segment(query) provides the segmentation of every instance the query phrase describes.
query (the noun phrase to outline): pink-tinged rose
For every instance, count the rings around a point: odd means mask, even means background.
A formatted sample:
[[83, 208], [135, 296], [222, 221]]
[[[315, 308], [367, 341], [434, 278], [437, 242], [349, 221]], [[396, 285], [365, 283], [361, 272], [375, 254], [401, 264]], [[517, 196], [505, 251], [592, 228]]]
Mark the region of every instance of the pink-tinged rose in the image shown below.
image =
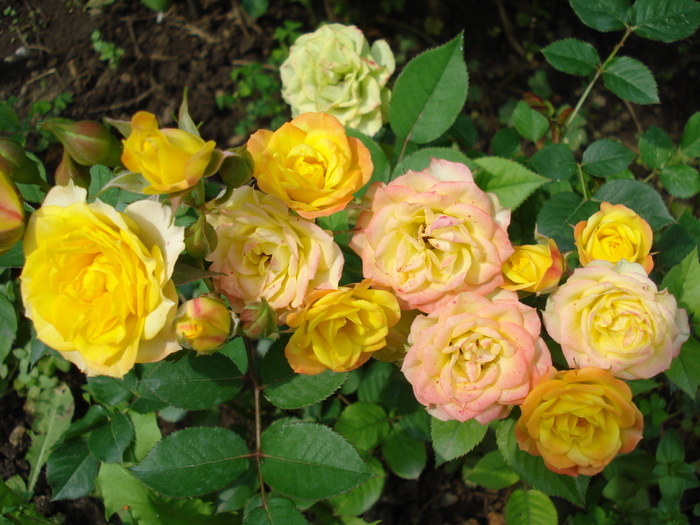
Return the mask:
[[650, 280], [641, 265], [622, 260], [617, 263], [597, 260], [590, 263], [584, 268], [577, 268], [567, 282], [548, 298], [543, 316], [546, 329], [552, 338], [560, 344], [570, 368], [596, 367], [608, 370], [621, 379], [649, 378], [669, 368], [673, 358], [679, 355], [681, 346], [689, 337], [688, 317], [684, 309], [678, 308], [675, 297], [666, 290], [659, 292], [654, 282]]
[[501, 268], [513, 251], [507, 232], [511, 212], [499, 204], [495, 195], [483, 191], [477, 186], [469, 169], [463, 164], [432, 158], [429, 167], [420, 172], [409, 171], [388, 184], [378, 183], [371, 185], [362, 203], [368, 209], [358, 217], [357, 230], [349, 246], [362, 258], [364, 276], [373, 280], [376, 285], [394, 290], [401, 301], [403, 309], [418, 309], [425, 312], [431, 312], [460, 292], [467, 291], [485, 295], [503, 284]]
[[21, 239], [24, 232], [24, 209], [22, 200], [19, 191], [7, 173], [3, 170], [3, 166], [0, 164], [0, 254], [7, 252]]
[[543, 243], [532, 245], [514, 246], [515, 251], [503, 265], [504, 283], [502, 287], [507, 290], [544, 294], [551, 292], [558, 284], [564, 269], [564, 260], [554, 240], [546, 239]]
[[615, 263], [623, 259], [641, 264], [648, 274], [653, 267], [653, 260], [650, 254], [653, 238], [652, 230], [648, 223], [632, 210], [621, 204], [613, 205], [607, 202], [603, 202], [600, 207], [600, 211], [591, 216], [587, 221], [581, 221], [575, 226], [574, 235], [580, 262], [584, 266], [593, 260], [603, 260]]
[[218, 291], [226, 295], [234, 312], [241, 313], [247, 303], [259, 301], [264, 297], [282, 321], [287, 312], [301, 308], [307, 295], [315, 289], [336, 289], [341, 275], [344, 261], [340, 248], [328, 233], [310, 221], [291, 215], [286, 205], [277, 198], [245, 186], [235, 189], [230, 198], [211, 212], [208, 219], [216, 230], [218, 241], [217, 247], [206, 259], [212, 263], [209, 270], [223, 274], [212, 279]]
[[261, 129], [251, 136], [246, 146], [255, 163], [254, 175], [261, 190], [279, 198], [290, 208], [303, 217], [309, 219], [330, 215], [345, 208], [355, 193], [369, 181], [373, 168], [369, 151], [357, 138], [348, 137], [342, 124], [333, 116], [323, 113], [303, 113], [274, 132]]
[[200, 353], [212, 353], [222, 347], [232, 333], [233, 323], [232, 313], [226, 306], [221, 299], [215, 296], [203, 295], [187, 301], [180, 306], [174, 323], [174, 327], [179, 344], [184, 348], [190, 349]]
[[630, 388], [623, 381], [614, 378], [612, 373], [598, 368], [589, 367], [578, 370], [556, 372], [552, 370], [550, 376], [538, 383], [521, 406], [521, 416], [515, 427], [515, 434], [520, 448], [530, 454], [542, 457], [547, 468], [555, 473], [576, 476], [580, 474], [592, 476], [600, 472], [618, 454], [631, 452], [642, 438], [643, 416], [633, 402]]
[[550, 354], [540, 335], [541, 325], [536, 310], [519, 302], [515, 292], [500, 290], [485, 297], [472, 292], [463, 292], [427, 316], [418, 316], [413, 323], [408, 342], [410, 346], [401, 369], [412, 386], [417, 400], [426, 406], [429, 413], [438, 419], [464, 421], [474, 419], [483, 424], [507, 416], [514, 405], [521, 404], [536, 382], [551, 366]]
[[177, 293], [171, 277], [177, 258], [184, 249], [183, 229], [175, 225], [172, 210], [156, 201], [140, 200], [129, 204], [122, 213], [99, 200], [86, 204], [87, 191], [69, 182], [68, 186], [56, 186], [48, 192], [42, 205], [30, 218], [23, 243], [26, 261], [21, 276], [21, 291], [27, 317], [33, 321], [38, 338], [88, 374], [121, 377], [132, 369], [135, 363], [155, 362], [180, 349], [173, 328], [177, 307]]
[[397, 300], [389, 291], [369, 289], [370, 280], [350, 286], [343, 286], [336, 290], [317, 290], [309, 294], [305, 308], [298, 312], [289, 314], [287, 321], [288, 326], [295, 330], [285, 349], [285, 354], [292, 369], [299, 374], [315, 375], [329, 369], [335, 372], [346, 372], [357, 368], [366, 362], [374, 352], [384, 347], [389, 329], [399, 321], [400, 310]]

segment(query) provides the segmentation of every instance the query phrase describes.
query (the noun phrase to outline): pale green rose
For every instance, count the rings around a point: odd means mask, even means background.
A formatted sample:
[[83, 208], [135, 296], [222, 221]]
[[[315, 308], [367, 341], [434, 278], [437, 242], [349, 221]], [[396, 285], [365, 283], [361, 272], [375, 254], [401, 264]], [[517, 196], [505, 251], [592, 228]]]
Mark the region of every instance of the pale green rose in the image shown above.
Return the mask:
[[334, 116], [344, 125], [358, 130], [368, 135], [374, 135], [381, 127], [388, 108], [391, 93], [385, 85], [395, 69], [395, 59], [386, 41], [378, 40], [370, 47], [361, 30], [356, 27], [339, 24], [328, 24], [311, 33], [300, 36], [290, 50], [290, 55], [282, 65], [280, 70], [283, 87], [282, 94], [285, 100], [291, 107], [293, 116], [308, 112], [324, 112]]

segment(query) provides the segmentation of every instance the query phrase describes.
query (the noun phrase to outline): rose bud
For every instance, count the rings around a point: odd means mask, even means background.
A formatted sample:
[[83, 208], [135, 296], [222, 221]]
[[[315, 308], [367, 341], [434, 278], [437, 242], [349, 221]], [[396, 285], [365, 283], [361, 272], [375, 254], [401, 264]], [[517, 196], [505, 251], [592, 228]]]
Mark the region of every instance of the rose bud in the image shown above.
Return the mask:
[[218, 239], [217, 234], [213, 226], [206, 221], [205, 215], [201, 214], [196, 221], [185, 227], [185, 245], [188, 254], [197, 259], [202, 259], [216, 249]]
[[75, 162], [65, 149], [64, 149], [61, 163], [59, 164], [54, 175], [55, 183], [61, 186], [67, 186], [72, 180], [76, 185], [87, 189], [89, 187], [90, 179], [89, 168], [86, 167]]
[[544, 239], [544, 243], [533, 245], [514, 246], [515, 251], [503, 265], [504, 283], [501, 287], [508, 290], [541, 294], [551, 292], [558, 284], [564, 269], [564, 263], [562, 255], [553, 239]]
[[19, 143], [12, 139], [4, 137], [0, 137], [0, 166], [6, 174], [16, 183], [29, 184], [43, 184], [44, 182], [40, 177], [36, 163], [27, 156], [25, 150]]
[[232, 313], [219, 298], [211, 295], [203, 295], [193, 299], [189, 300], [182, 304], [178, 310], [174, 323], [174, 328], [179, 344], [183, 347], [202, 353], [210, 353], [220, 349], [232, 333], [233, 322]]
[[120, 165], [121, 146], [118, 140], [110, 134], [105, 126], [95, 121], [83, 121], [77, 122], [63, 118], [53, 118], [44, 123], [42, 127], [51, 133], [55, 138], [61, 142], [67, 152], [76, 163], [85, 166], [90, 166], [100, 164], [112, 167]]
[[0, 166], [0, 254], [7, 252], [12, 247], [21, 239], [24, 232], [24, 211], [21, 197], [17, 189], [14, 184]]
[[275, 312], [263, 297], [260, 301], [253, 302], [246, 304], [240, 315], [241, 330], [244, 335], [249, 338], [258, 340], [266, 338], [277, 332], [278, 325], [277, 322], [277, 316]]
[[235, 188], [245, 185], [252, 179], [254, 171], [254, 163], [253, 158], [245, 146], [228, 151], [231, 155], [225, 158], [219, 171], [219, 174], [224, 183]]

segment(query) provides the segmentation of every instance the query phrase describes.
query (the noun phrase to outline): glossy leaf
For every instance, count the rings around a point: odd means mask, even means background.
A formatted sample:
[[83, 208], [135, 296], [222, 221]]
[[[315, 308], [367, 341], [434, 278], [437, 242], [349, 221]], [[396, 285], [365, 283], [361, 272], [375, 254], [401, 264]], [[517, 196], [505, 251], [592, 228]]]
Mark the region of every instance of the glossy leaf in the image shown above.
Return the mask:
[[537, 228], [539, 233], [547, 237], [554, 239], [561, 252], [567, 252], [575, 249], [573, 233], [573, 228], [580, 221], [586, 219], [599, 210], [599, 204], [591, 201], [585, 201], [578, 195], [572, 192], [562, 192], [553, 196], [542, 205], [537, 217]]
[[585, 25], [602, 32], [606, 32], [620, 30], [624, 29], [630, 17], [630, 0], [570, 0], [570, 3], [576, 14]]
[[507, 465], [500, 452], [496, 450], [487, 453], [477, 461], [473, 468], [464, 479], [489, 489], [494, 490], [500, 490], [516, 483], [520, 478], [517, 473]]
[[262, 438], [262, 472], [264, 481], [279, 493], [295, 498], [314, 500], [328, 498], [349, 490], [357, 486], [372, 477], [372, 472], [361, 459], [353, 447], [341, 436], [325, 426], [311, 423], [290, 423], [273, 425], [264, 432]]
[[186, 410], [201, 410], [217, 406], [235, 396], [242, 387], [242, 374], [231, 360], [222, 355], [214, 354], [201, 356], [192, 351], [185, 351], [185, 356], [175, 362], [169, 361], [163, 361], [154, 366], [143, 379], [142, 383], [161, 399], [170, 405]]
[[0, 268], [19, 268], [23, 267], [25, 260], [21, 241], [16, 244], [16, 245], [7, 252], [0, 256]]
[[598, 189], [592, 198], [600, 202], [606, 201], [612, 204], [623, 204], [635, 211], [650, 224], [654, 231], [675, 221], [669, 213], [660, 195], [650, 186], [640, 181], [632, 180], [613, 180], [607, 182]]
[[79, 498], [87, 495], [92, 491], [97, 474], [99, 461], [90, 454], [86, 440], [82, 438], [75, 438], [64, 443], [52, 451], [47, 463], [47, 479], [52, 487], [54, 500]]
[[582, 161], [582, 166], [584, 170], [593, 175], [599, 177], [608, 177], [616, 174], [627, 168], [635, 158], [635, 154], [625, 146], [619, 143], [609, 139], [599, 139], [588, 146], [583, 154]]
[[148, 487], [167, 497], [188, 497], [208, 493], [222, 488], [232, 482], [248, 469], [248, 449], [243, 439], [230, 430], [218, 427], [192, 427], [170, 434], [157, 443], [141, 462], [128, 470]]
[[386, 462], [393, 472], [400, 477], [406, 479], [417, 479], [425, 468], [427, 461], [426, 447], [424, 443], [415, 439], [404, 433], [395, 430], [389, 434], [382, 445], [382, 453]]
[[484, 157], [473, 160], [481, 168], [475, 177], [479, 187], [485, 191], [495, 193], [501, 205], [512, 209], [516, 208], [539, 187], [548, 180], [511, 160], [495, 157]]
[[556, 509], [548, 495], [537, 490], [527, 490], [518, 489], [510, 495], [506, 504], [505, 512], [506, 522], [510, 525], [557, 525], [558, 521]]
[[463, 423], [455, 420], [443, 421], [432, 418], [430, 423], [432, 442], [435, 453], [437, 466], [446, 462], [462, 456], [468, 453], [482, 441], [486, 434], [488, 427], [474, 420], [469, 420]]
[[644, 38], [666, 42], [671, 42], [689, 37], [695, 32], [700, 24], [700, 4], [693, 0], [637, 0], [631, 10], [631, 22], [635, 33]]
[[389, 432], [390, 428], [387, 414], [383, 408], [377, 404], [360, 401], [349, 406], [342, 412], [335, 425], [335, 430], [347, 439], [360, 450], [370, 450], [379, 445], [384, 438]]
[[666, 376], [677, 386], [689, 395], [691, 399], [695, 399], [700, 381], [700, 343], [692, 337], [682, 345], [680, 355], [672, 360], [670, 369], [665, 371]]
[[568, 146], [561, 144], [548, 144], [534, 154], [531, 160], [532, 165], [540, 175], [552, 180], [567, 180], [576, 173], [577, 169], [576, 161], [573, 153]]
[[635, 59], [628, 57], [615, 57], [608, 63], [602, 76], [605, 86], [622, 99], [639, 104], [652, 104], [659, 103], [657, 84], [652, 73], [647, 66]]
[[592, 73], [598, 65], [600, 60], [596, 50], [591, 44], [572, 38], [554, 42], [541, 50], [544, 55], [547, 62], [560, 71], [574, 75], [586, 76]]
[[700, 190], [700, 173], [694, 168], [685, 164], [677, 164], [675, 165], [667, 166], [660, 171], [659, 178], [665, 189], [675, 198], [684, 199], [690, 198], [696, 195]]
[[130, 400], [134, 395], [137, 385], [137, 380], [134, 372], [132, 371], [121, 379], [104, 376], [91, 377], [87, 379], [87, 389], [95, 400], [107, 406], [114, 406], [120, 403]]
[[409, 62], [397, 80], [393, 92], [390, 107], [390, 125], [397, 137], [420, 144], [436, 139], [450, 128], [466, 101], [468, 82], [468, 75], [463, 56], [463, 35], [461, 34], [449, 42], [437, 48], [425, 52]]
[[520, 152], [522, 138], [516, 129], [509, 126], [508, 128], [504, 128], [496, 132], [491, 141], [491, 149], [494, 156], [512, 159], [514, 157]]
[[341, 494], [330, 499], [329, 503], [333, 506], [334, 514], [341, 516], [356, 516], [362, 514], [371, 508], [380, 499], [385, 484], [386, 474], [381, 462], [377, 458], [370, 456], [367, 462], [368, 466], [373, 470], [375, 476], [354, 489], [344, 494]]
[[685, 257], [681, 263], [673, 267], [664, 278], [659, 289], [667, 289], [677, 299], [679, 306], [685, 309], [688, 314], [692, 314], [700, 309], [700, 262], [698, 262], [698, 248], [696, 247]]
[[106, 463], [118, 463], [122, 462], [124, 453], [134, 438], [135, 433], [133, 425], [128, 417], [123, 414], [114, 414], [106, 423], [91, 432], [88, 443], [89, 449], [92, 455], [97, 459]]
[[519, 134], [524, 138], [536, 143], [542, 138], [549, 129], [549, 122], [547, 118], [539, 112], [533, 109], [524, 101], [519, 101], [513, 114], [514, 125]]
[[117, 206], [119, 188], [113, 187], [102, 192], [102, 188], [110, 182], [113, 178], [112, 172], [107, 167], [100, 165], [95, 165], [90, 168], [90, 185], [88, 189], [88, 202], [92, 202], [96, 198], [105, 203], [111, 206]]
[[644, 165], [651, 169], [659, 169], [667, 163], [671, 156], [673, 147], [673, 143], [669, 135], [661, 129], [655, 126], [650, 126], [639, 138], [638, 146], [641, 158]]

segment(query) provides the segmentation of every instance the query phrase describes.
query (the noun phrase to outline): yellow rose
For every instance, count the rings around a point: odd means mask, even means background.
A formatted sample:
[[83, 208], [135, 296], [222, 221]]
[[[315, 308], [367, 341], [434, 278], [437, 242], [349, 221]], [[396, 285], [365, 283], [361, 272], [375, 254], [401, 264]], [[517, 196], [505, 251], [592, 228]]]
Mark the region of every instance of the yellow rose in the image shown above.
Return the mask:
[[564, 262], [561, 254], [553, 239], [548, 239], [547, 244], [514, 246], [515, 251], [503, 265], [504, 284], [502, 288], [513, 291], [531, 292], [539, 294], [548, 293], [554, 289], [558, 284], [564, 269]]
[[349, 371], [359, 367], [371, 357], [372, 353], [384, 347], [389, 328], [399, 321], [400, 311], [397, 299], [388, 291], [368, 289], [372, 282], [366, 280], [351, 287], [341, 287], [336, 290], [318, 290], [309, 294], [306, 307], [302, 311], [289, 314], [286, 325], [296, 329], [285, 349], [285, 354], [294, 372], [309, 375], [318, 374], [328, 369], [338, 372]]
[[202, 178], [210, 161], [215, 145], [213, 141], [206, 142], [200, 138], [183, 130], [167, 128], [159, 130], [155, 115], [140, 110], [133, 117], [131, 123], [132, 133], [123, 141], [124, 149], [121, 160], [125, 167], [132, 172], [141, 173], [150, 184], [143, 192], [149, 194], [161, 194], [178, 192], [192, 187]]
[[614, 263], [623, 259], [641, 264], [648, 274], [653, 267], [653, 262], [650, 252], [653, 239], [652, 230], [648, 223], [632, 210], [621, 204], [614, 205], [603, 201], [600, 207], [600, 211], [591, 216], [587, 221], [581, 221], [575, 226], [574, 235], [580, 262], [584, 266], [593, 260], [606, 260]]
[[688, 317], [684, 309], [678, 308], [675, 297], [666, 290], [659, 292], [655, 284], [647, 275], [641, 265], [623, 260], [615, 264], [607, 261], [595, 260], [585, 267], [576, 269], [566, 283], [548, 297], [546, 308], [543, 312], [544, 324], [550, 336], [559, 343], [569, 366], [575, 368], [593, 366], [609, 370], [621, 379], [635, 379], [650, 378], [669, 368], [673, 358], [679, 355], [681, 346], [689, 337]]
[[254, 176], [261, 190], [277, 197], [304, 218], [310, 219], [330, 215], [344, 208], [352, 199], [354, 194], [370, 180], [373, 169], [369, 151], [357, 138], [348, 137], [342, 124], [333, 116], [322, 113], [304, 113], [274, 132], [262, 129], [252, 135], [247, 144], [247, 148], [255, 162]]
[[0, 254], [7, 252], [12, 247], [21, 239], [24, 232], [24, 211], [23, 204], [18, 191], [16, 187], [4, 170], [0, 168]]
[[174, 327], [179, 344], [184, 347], [202, 353], [210, 353], [216, 351], [226, 342], [232, 331], [232, 313], [219, 298], [203, 295], [193, 299], [189, 300], [182, 304], [178, 310], [174, 323]]
[[21, 292], [27, 315], [34, 323], [38, 338], [88, 374], [122, 377], [137, 363], [156, 362], [179, 349], [172, 327], [177, 307], [177, 294], [171, 277], [176, 259], [184, 248], [182, 228], [174, 226], [171, 210], [154, 201], [143, 200], [132, 203], [122, 213], [98, 200], [90, 204], [86, 203], [86, 191], [69, 182], [69, 186], [56, 186], [48, 193], [42, 206], [30, 219], [24, 241], [25, 264], [21, 277]]
[[642, 437], [643, 416], [633, 402], [630, 388], [622, 381], [614, 378], [609, 371], [591, 367], [578, 370], [554, 372], [551, 377], [539, 383], [529, 394], [521, 407], [521, 416], [515, 427], [515, 435], [521, 449], [533, 455], [542, 456], [547, 468], [557, 473], [573, 476], [598, 474], [619, 453], [627, 453], [633, 450]]

